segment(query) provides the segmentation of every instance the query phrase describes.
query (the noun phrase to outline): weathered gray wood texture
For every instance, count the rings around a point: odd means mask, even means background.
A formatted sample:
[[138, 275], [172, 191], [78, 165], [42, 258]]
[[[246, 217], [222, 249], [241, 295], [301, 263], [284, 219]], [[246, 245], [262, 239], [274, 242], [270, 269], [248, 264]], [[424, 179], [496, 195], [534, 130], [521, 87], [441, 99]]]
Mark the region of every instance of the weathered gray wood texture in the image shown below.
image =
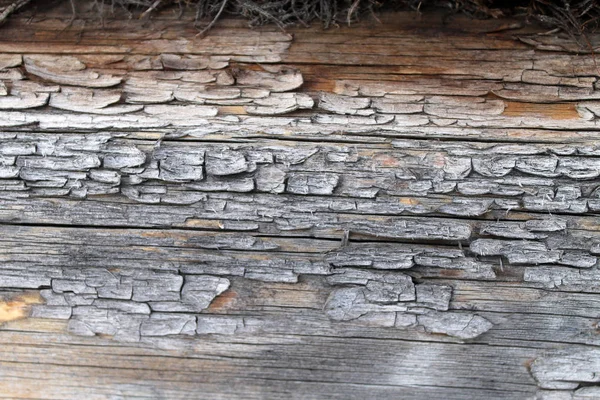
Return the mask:
[[159, 13], [151, 22], [115, 18], [102, 27], [85, 12], [69, 27], [70, 10], [53, 10], [44, 18], [23, 14], [0, 29], [0, 324], [0, 398], [88, 399], [368, 399], [600, 399], [600, 270], [596, 259], [600, 252], [600, 151], [598, 71], [593, 55], [564, 38], [508, 21], [468, 21], [436, 15], [417, 17], [414, 13], [384, 15], [381, 22], [323, 31], [316, 27], [283, 33], [272, 27], [249, 30], [243, 21], [224, 20], [206, 37], [196, 37], [189, 19]]

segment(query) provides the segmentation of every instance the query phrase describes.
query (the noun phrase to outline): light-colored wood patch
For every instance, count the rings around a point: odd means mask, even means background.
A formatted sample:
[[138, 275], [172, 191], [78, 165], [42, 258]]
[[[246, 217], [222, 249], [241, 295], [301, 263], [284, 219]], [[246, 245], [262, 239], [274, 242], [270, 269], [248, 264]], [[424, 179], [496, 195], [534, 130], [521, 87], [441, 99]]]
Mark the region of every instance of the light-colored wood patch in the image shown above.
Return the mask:
[[183, 226], [188, 227], [194, 228], [215, 229], [223, 229], [224, 227], [222, 220], [206, 220], [191, 218], [186, 220]]
[[43, 303], [43, 300], [39, 292], [28, 292], [15, 296], [0, 300], [0, 323], [3, 323], [17, 320], [27, 318], [29, 315], [32, 305]]

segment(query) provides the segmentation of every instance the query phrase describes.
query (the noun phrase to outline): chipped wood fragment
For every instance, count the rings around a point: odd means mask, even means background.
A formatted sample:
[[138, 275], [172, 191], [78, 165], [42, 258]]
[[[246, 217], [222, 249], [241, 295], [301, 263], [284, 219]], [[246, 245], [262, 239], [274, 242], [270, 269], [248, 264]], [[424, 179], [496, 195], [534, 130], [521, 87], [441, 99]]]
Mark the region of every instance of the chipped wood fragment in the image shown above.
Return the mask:
[[133, 112], [141, 110], [144, 106], [130, 105], [112, 105], [120, 101], [121, 93], [117, 92], [84, 89], [62, 88], [61, 93], [52, 93], [50, 98], [49, 105], [55, 108], [76, 112], [98, 114], [108, 115], [113, 114], [121, 114]]
[[272, 93], [266, 98], [259, 98], [254, 100], [252, 105], [246, 106], [245, 109], [249, 114], [258, 115], [276, 115], [289, 113], [301, 109], [312, 109], [314, 102], [310, 96], [300, 93]]
[[94, 71], [88, 71], [83, 63], [76, 58], [71, 56], [38, 55], [34, 56], [28, 55], [23, 58], [24, 64], [27, 72], [54, 83], [69, 85], [95, 88], [110, 87], [117, 85], [121, 82], [122, 78], [106, 74], [100, 74]]
[[0, 97], [0, 110], [14, 110], [27, 109], [41, 107], [47, 104], [50, 96], [48, 93], [21, 93], [23, 92], [13, 95], [4, 96]]
[[259, 71], [242, 69], [238, 69], [235, 73], [236, 83], [240, 85], [263, 88], [271, 92], [287, 92], [299, 88], [303, 83], [303, 77], [299, 70], [291, 67], [281, 66], [275, 67], [263, 65], [264, 71]]

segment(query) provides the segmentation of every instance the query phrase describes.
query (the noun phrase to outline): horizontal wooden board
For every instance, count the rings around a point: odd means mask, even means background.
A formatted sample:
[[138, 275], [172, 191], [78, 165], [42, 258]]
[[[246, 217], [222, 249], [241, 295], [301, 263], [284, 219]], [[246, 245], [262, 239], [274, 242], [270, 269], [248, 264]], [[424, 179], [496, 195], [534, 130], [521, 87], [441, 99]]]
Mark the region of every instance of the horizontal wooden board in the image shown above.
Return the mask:
[[[578, 48], [561, 34], [511, 20], [475, 21], [438, 14], [392, 13], [348, 27], [279, 29], [269, 26], [250, 30], [242, 20], [223, 19], [209, 35], [198, 36], [188, 13], [178, 21], [166, 10], [147, 20], [128, 19], [118, 13], [102, 27], [92, 9], [80, 9], [70, 26], [70, 8], [56, 7], [43, 18], [34, 13], [15, 15], [0, 32], [0, 398], [89, 399], [307, 399], [424, 399], [597, 399], [600, 230], [598, 226], [600, 161], [598, 72], [591, 48]], [[592, 34], [589, 46], [594, 49], [599, 39]]]

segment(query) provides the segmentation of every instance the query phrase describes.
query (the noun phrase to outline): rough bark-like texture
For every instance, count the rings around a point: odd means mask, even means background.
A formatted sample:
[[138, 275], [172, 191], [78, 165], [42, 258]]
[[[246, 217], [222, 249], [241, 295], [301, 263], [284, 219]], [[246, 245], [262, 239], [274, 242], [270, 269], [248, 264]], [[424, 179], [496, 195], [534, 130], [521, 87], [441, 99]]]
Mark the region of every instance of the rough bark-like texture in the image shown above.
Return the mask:
[[208, 37], [195, 37], [187, 21], [161, 14], [149, 24], [116, 19], [102, 28], [90, 20], [78, 20], [65, 29], [71, 14], [59, 10], [48, 19], [14, 18], [0, 32], [0, 291], [0, 398], [148, 398], [157, 399], [198, 398], [591, 399], [600, 397], [600, 338], [597, 325], [600, 311], [600, 229], [595, 215], [600, 211], [600, 154], [598, 73], [593, 57], [557, 36], [541, 36], [539, 28], [521, 28], [507, 21], [461, 22], [432, 15], [421, 21], [411, 14], [386, 15], [382, 23], [323, 31], [313, 28], [284, 33], [270, 27], [250, 31], [239, 21], [223, 20]]

